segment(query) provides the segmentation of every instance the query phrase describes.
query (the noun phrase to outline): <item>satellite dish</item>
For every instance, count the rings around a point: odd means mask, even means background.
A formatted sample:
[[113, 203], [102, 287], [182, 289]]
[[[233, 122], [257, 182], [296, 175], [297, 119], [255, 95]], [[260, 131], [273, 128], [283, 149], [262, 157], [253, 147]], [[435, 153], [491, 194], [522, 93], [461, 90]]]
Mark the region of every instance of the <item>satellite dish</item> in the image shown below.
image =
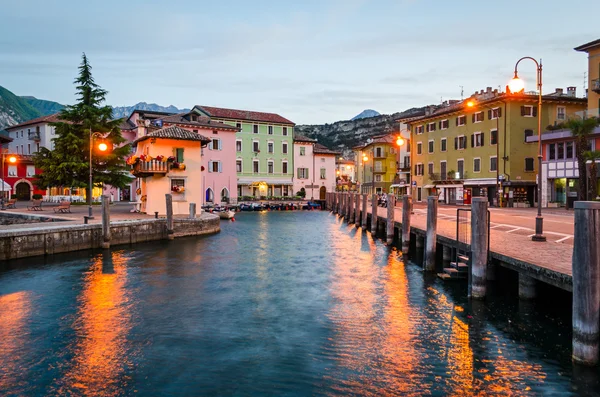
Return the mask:
[[144, 119], [144, 124], [146, 127], [150, 126], [150, 120], [146, 119], [145, 121]]

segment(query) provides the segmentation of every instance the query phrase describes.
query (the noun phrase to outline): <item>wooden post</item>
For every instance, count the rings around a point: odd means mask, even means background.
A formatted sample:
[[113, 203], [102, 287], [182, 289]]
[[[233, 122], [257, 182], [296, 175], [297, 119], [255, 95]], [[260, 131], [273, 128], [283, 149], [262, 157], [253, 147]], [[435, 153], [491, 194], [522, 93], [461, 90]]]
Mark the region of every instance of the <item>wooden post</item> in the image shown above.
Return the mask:
[[487, 278], [486, 278], [488, 254], [488, 220], [487, 207], [488, 205], [487, 198], [481, 197], [472, 198], [471, 213], [471, 280], [470, 297], [477, 299], [483, 299], [486, 295], [486, 286]]
[[437, 223], [438, 201], [438, 196], [429, 196], [428, 199], [427, 220], [426, 241], [424, 271], [434, 271], [435, 269], [437, 234]]
[[345, 213], [346, 219], [348, 223], [350, 222], [350, 218], [352, 202], [352, 197], [350, 192], [348, 192], [346, 198], [346, 209]]
[[358, 193], [356, 193], [356, 197], [355, 216], [355, 226], [356, 228], [360, 227], [361, 223], [361, 195]]
[[196, 203], [190, 203], [189, 206], [189, 218], [191, 219], [195, 219], [196, 217]]
[[110, 224], [110, 196], [106, 195], [102, 195], [102, 241], [101, 246], [104, 250], [110, 248], [111, 233]]
[[345, 217], [346, 209], [346, 194], [347, 193], [343, 192], [341, 194], [341, 206], [340, 215], [341, 217]]
[[377, 223], [378, 218], [377, 209], [377, 195], [372, 193], [371, 198], [371, 232], [375, 237], [377, 234]]
[[416, 256], [415, 261], [417, 265], [422, 266], [423, 266], [424, 248], [424, 237], [420, 235], [416, 234], [415, 237]]
[[172, 194], [165, 194], [166, 198], [166, 214], [167, 218], [166, 223], [168, 239], [173, 241], [174, 237], [174, 226], [173, 211]]
[[337, 191], [335, 194], [334, 192], [333, 204], [333, 208], [332, 210], [334, 214], [337, 214], [338, 212], [339, 197], [339, 193]]
[[352, 193], [349, 193], [349, 210], [348, 214], [347, 223], [350, 224], [354, 222], [354, 207], [355, 203], [354, 196], [356, 194]]
[[593, 202], [575, 201], [574, 206], [574, 243], [572, 260], [573, 306], [572, 314], [573, 328], [573, 349], [572, 358], [575, 363], [592, 366], [597, 364], [599, 360], [599, 339], [600, 327], [599, 323], [600, 303], [600, 243], [600, 202]]
[[405, 256], [409, 253], [410, 243], [410, 229], [411, 217], [412, 197], [409, 195], [403, 195], [402, 220], [402, 252]]
[[394, 228], [395, 206], [395, 196], [391, 193], [387, 195], [387, 210], [386, 233], [386, 245], [393, 245], [394, 233]]
[[367, 194], [362, 194], [362, 225], [361, 225], [363, 230], [366, 230], [367, 226], [368, 219], [367, 206], [368, 202], [368, 198]]
[[442, 245], [442, 251], [443, 267], [448, 267], [450, 264], [452, 257], [451, 258], [451, 253], [452, 251], [450, 246], [448, 246], [444, 245], [443, 247]]
[[536, 294], [536, 280], [528, 276], [523, 273], [518, 273], [518, 294], [520, 299], [526, 300], [535, 298]]

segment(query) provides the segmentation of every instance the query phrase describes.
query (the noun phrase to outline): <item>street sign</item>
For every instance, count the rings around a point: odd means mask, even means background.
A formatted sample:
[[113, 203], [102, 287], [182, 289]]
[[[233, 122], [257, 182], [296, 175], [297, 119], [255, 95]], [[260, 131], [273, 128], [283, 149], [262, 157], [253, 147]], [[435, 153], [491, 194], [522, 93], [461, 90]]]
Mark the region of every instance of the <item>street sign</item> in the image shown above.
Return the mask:
[[417, 182], [415, 181], [413, 181], [412, 184], [412, 186], [417, 186]]

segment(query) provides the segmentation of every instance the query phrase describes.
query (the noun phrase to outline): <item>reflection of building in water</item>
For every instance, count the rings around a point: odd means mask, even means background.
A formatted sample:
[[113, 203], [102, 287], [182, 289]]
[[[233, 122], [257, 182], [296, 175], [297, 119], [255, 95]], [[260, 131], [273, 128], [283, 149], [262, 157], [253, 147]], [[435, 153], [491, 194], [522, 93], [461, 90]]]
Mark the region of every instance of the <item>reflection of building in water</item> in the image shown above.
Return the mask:
[[0, 295], [0, 363], [1, 367], [0, 374], [0, 391], [6, 392], [12, 390], [21, 383], [21, 375], [22, 371], [21, 364], [23, 349], [28, 343], [29, 330], [26, 323], [30, 320], [31, 308], [31, 297], [29, 293], [24, 291], [20, 291], [6, 295]]

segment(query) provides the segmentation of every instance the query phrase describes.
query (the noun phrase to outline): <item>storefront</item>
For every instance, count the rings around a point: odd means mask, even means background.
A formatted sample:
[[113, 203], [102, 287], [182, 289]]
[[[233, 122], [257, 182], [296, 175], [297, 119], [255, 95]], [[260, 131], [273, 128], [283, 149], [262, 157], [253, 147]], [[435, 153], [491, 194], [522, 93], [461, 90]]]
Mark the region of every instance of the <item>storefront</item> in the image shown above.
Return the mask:
[[523, 181], [505, 181], [503, 184], [503, 206], [525, 208], [534, 207], [537, 201], [536, 189], [537, 185], [535, 182]]
[[437, 184], [436, 187], [438, 194], [439, 201], [445, 204], [456, 205], [463, 205], [463, 198], [464, 190], [462, 184]]
[[464, 185], [464, 204], [470, 204], [472, 198], [477, 197], [486, 197], [490, 206], [495, 205], [495, 201], [497, 192], [496, 178], [482, 178], [480, 179], [475, 179], [465, 180]]

